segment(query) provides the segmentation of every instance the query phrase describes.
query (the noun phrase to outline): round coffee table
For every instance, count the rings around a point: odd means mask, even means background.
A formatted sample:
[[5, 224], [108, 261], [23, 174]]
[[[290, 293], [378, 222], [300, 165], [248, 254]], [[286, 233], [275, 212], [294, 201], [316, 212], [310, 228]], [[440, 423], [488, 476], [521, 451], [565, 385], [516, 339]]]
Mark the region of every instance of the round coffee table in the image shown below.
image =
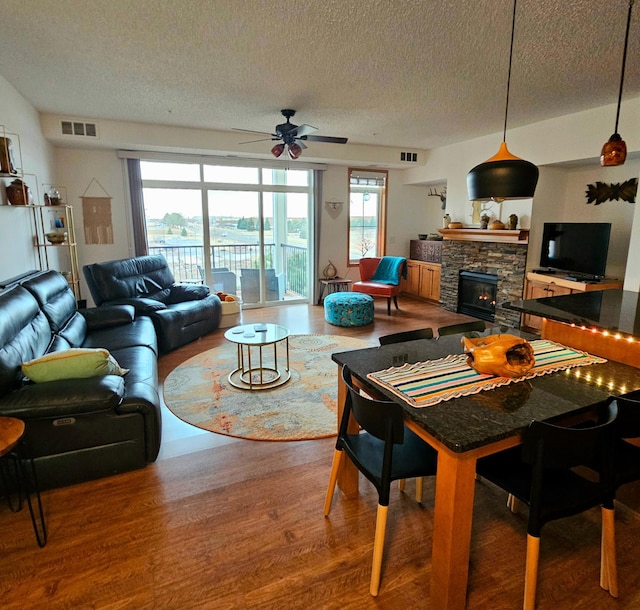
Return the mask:
[[[229, 383], [239, 389], [243, 389], [252, 391], [269, 389], [283, 385], [290, 379], [289, 358], [289, 331], [286, 327], [274, 324], [251, 324], [232, 327], [223, 334], [227, 340], [237, 344], [237, 368], [228, 375]], [[286, 362], [286, 368], [280, 365], [278, 359], [278, 345], [284, 343]], [[273, 345], [273, 361], [265, 362], [263, 348]], [[252, 354], [252, 348], [257, 348], [257, 354]]]

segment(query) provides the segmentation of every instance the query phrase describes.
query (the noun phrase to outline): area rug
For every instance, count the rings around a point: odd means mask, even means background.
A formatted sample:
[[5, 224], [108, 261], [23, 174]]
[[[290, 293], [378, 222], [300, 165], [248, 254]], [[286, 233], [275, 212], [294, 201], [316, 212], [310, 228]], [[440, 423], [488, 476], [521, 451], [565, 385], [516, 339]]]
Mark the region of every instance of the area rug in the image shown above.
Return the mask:
[[330, 437], [337, 435], [337, 364], [331, 360], [331, 353], [367, 347], [372, 343], [360, 339], [336, 335], [291, 335], [289, 341], [291, 379], [284, 385], [276, 388], [251, 392], [233, 387], [228, 380], [228, 374], [236, 368], [237, 356], [236, 345], [229, 342], [193, 357], [181, 364], [169, 374], [164, 383], [164, 400], [170, 411], [183, 421], [203, 429], [220, 434], [255, 440], [284, 441], [305, 440]]

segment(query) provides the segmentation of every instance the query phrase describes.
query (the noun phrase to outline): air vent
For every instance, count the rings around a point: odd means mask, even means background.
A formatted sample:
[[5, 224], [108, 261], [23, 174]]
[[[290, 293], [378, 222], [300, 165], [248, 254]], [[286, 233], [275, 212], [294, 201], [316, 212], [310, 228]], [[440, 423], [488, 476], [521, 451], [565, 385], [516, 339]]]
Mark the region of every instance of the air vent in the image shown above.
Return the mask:
[[413, 162], [417, 162], [417, 153], [405, 152], [401, 152], [400, 155], [400, 160], [403, 161]]
[[60, 123], [61, 127], [61, 132], [63, 135], [72, 136], [83, 137], [98, 138], [98, 133], [97, 124], [92, 122], [87, 122], [82, 120], [72, 119], [61, 119]]

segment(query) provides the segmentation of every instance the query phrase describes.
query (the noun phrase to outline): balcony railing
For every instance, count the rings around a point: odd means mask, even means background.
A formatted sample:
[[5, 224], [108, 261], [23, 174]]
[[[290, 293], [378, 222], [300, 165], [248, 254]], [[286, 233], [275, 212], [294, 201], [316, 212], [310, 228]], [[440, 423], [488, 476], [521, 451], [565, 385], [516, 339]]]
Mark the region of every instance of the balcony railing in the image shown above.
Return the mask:
[[[276, 257], [277, 245], [272, 243], [264, 246], [266, 268], [274, 268], [280, 273], [284, 272], [286, 278], [285, 299], [308, 298], [308, 248], [281, 243], [280, 247], [281, 265]], [[163, 246], [149, 246], [149, 254], [163, 254], [177, 282], [200, 282], [204, 280], [204, 248], [200, 246]], [[212, 268], [220, 270], [225, 269], [236, 276], [236, 291], [240, 290], [239, 279], [242, 269], [253, 269], [258, 267], [260, 248], [259, 244], [231, 244], [211, 246], [211, 254]]]

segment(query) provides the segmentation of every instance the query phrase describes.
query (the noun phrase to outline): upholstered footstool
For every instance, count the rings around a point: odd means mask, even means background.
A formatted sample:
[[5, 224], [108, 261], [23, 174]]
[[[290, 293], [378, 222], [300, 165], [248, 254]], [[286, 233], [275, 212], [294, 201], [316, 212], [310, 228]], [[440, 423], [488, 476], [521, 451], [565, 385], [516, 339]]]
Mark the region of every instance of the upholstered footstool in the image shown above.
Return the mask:
[[370, 295], [354, 292], [335, 292], [327, 296], [324, 300], [324, 308], [325, 320], [329, 323], [333, 325], [345, 327], [352, 326], [362, 326], [371, 323], [374, 318], [374, 299]]

